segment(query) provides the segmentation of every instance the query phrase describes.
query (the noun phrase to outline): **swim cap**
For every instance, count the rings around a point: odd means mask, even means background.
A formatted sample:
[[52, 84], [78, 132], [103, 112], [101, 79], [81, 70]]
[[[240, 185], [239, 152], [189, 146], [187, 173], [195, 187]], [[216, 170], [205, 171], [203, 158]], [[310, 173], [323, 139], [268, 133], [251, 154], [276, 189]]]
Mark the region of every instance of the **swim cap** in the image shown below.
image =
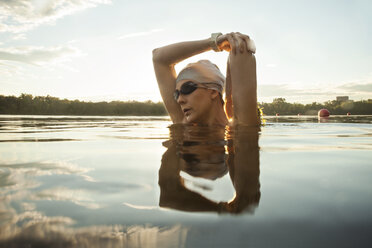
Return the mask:
[[192, 81], [196, 83], [205, 84], [208, 88], [216, 90], [222, 95], [224, 90], [225, 78], [216, 65], [212, 63], [208, 60], [200, 60], [199, 62], [193, 63], [188, 64], [178, 75], [176, 79], [176, 84], [180, 82]]

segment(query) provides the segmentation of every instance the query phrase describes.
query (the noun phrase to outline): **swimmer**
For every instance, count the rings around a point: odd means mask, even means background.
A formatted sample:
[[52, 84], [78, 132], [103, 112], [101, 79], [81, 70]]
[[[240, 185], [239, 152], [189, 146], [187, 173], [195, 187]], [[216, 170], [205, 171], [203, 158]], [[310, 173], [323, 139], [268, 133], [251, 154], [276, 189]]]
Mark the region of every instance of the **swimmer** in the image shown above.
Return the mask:
[[[226, 34], [218, 33], [213, 33], [210, 38], [201, 40], [181, 42], [154, 49], [153, 52], [153, 61], [155, 73], [163, 101], [173, 123], [177, 123], [198, 124], [210, 126], [214, 125], [223, 126], [230, 124], [242, 124], [248, 126], [256, 127], [260, 125], [260, 120], [257, 114], [257, 89], [255, 51], [254, 43], [249, 36], [236, 32]], [[177, 76], [175, 69], [175, 65], [180, 62], [195, 55], [212, 50], [217, 51], [224, 51], [229, 52], [227, 67], [226, 78], [220, 71], [216, 65], [207, 60], [201, 60], [197, 62], [188, 64]], [[225, 92], [225, 100], [222, 99]]]

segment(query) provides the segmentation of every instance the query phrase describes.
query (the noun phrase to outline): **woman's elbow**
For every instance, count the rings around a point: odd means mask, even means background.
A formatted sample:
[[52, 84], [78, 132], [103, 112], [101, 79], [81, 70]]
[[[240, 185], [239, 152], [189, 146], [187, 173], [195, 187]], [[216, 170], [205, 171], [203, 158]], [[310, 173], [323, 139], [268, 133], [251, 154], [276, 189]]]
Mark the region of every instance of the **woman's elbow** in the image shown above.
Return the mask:
[[152, 60], [155, 61], [158, 59], [158, 48], [156, 48], [152, 50]]
[[152, 50], [152, 59], [154, 63], [161, 63], [163, 59], [162, 60], [161, 52], [159, 48], [156, 48]]

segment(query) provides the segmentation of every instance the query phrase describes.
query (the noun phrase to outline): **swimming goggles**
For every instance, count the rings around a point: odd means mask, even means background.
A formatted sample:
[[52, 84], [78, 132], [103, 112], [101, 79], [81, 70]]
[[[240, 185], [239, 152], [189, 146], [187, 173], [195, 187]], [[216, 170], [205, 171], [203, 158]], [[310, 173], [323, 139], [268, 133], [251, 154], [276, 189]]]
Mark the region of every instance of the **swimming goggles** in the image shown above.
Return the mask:
[[185, 95], [191, 94], [193, 92], [198, 88], [208, 88], [208, 87], [198, 84], [195, 83], [191, 81], [186, 81], [188, 82], [183, 83], [180, 89], [181, 90], [175, 90], [173, 95], [175, 100], [177, 101], [180, 95], [180, 94]]

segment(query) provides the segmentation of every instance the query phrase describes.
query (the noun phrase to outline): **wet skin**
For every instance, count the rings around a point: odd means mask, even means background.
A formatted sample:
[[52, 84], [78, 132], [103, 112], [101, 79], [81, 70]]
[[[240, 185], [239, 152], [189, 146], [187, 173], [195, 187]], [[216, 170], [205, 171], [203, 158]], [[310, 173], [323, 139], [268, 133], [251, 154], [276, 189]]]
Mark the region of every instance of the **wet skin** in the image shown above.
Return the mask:
[[[191, 93], [186, 95], [180, 94], [177, 102], [180, 106], [184, 115], [184, 123], [192, 123], [207, 124], [210, 119], [212, 114], [211, 109], [214, 108], [215, 102], [218, 95], [217, 91], [210, 89], [202, 88], [198, 88]], [[183, 83], [178, 83], [176, 89], [180, 90]]]

